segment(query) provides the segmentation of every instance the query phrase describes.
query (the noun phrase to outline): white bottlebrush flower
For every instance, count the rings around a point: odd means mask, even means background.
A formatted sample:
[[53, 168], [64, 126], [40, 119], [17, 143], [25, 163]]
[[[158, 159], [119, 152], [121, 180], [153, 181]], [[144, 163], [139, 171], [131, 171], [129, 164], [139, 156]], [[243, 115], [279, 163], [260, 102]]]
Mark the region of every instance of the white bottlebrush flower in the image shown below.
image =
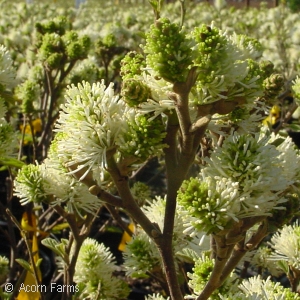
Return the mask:
[[278, 277], [282, 275], [283, 274], [283, 270], [279, 268], [277, 262], [269, 259], [272, 251], [271, 247], [261, 246], [259, 248], [251, 251], [248, 251], [244, 257], [239, 263], [239, 267], [242, 268], [244, 263], [246, 262], [250, 262], [252, 266], [266, 270], [273, 276]]
[[269, 137], [260, 137], [258, 134], [254, 135], [244, 134], [240, 135], [235, 132], [225, 139], [222, 147], [217, 147], [210, 157], [206, 159], [208, 164], [203, 171], [205, 176], [218, 176], [231, 178], [234, 181], [238, 182], [244, 193], [245, 192], [251, 192], [258, 196], [258, 192], [265, 192], [269, 191], [278, 192], [282, 192], [288, 187], [290, 183], [286, 178], [281, 176], [283, 169], [280, 157], [280, 151], [273, 145], [268, 143]]
[[299, 165], [295, 162], [299, 161], [300, 158], [299, 151], [296, 147], [293, 141], [290, 137], [286, 137], [282, 143], [278, 146], [277, 145], [277, 150], [280, 152], [279, 159], [281, 161], [282, 169], [282, 176], [286, 178], [291, 184], [300, 179], [300, 170]]
[[[146, 277], [148, 272], [153, 272], [161, 263], [161, 258], [157, 248], [152, 240], [146, 234], [143, 230], [138, 230], [126, 247], [124, 253], [124, 265], [129, 276], [136, 277]], [[177, 209], [175, 219], [175, 224], [173, 236], [173, 246], [177, 261], [183, 261], [187, 255], [186, 249], [193, 251], [199, 250], [199, 242], [203, 236], [203, 232], [200, 234], [196, 232], [193, 236], [188, 233], [184, 233], [185, 226], [184, 228], [185, 219], [189, 219], [189, 216], [184, 216], [183, 210]], [[142, 208], [146, 215], [153, 223], [157, 224], [160, 230], [163, 231], [165, 207], [166, 202], [164, 198], [158, 197], [150, 202], [149, 200]], [[200, 247], [203, 249], [204, 245]]]
[[127, 245], [123, 253], [124, 257], [124, 266], [126, 270], [126, 275], [133, 277], [147, 277], [148, 272], [153, 272], [154, 269], [161, 265], [161, 259], [157, 248], [154, 243], [146, 233], [142, 230], [138, 230], [131, 240]]
[[140, 112], [146, 114], [150, 113], [154, 113], [154, 118], [159, 115], [165, 112], [171, 111], [175, 109], [175, 105], [174, 101], [169, 98], [169, 94], [173, 91], [172, 89], [173, 85], [162, 78], [156, 78], [153, 69], [148, 68], [143, 71], [142, 75], [136, 78], [142, 81], [150, 88], [151, 92], [151, 99], [148, 99], [148, 101], [140, 104], [139, 109]]
[[[256, 276], [248, 279], [243, 280], [243, 282], [239, 286], [240, 291], [241, 289], [242, 294], [237, 294], [237, 299], [255, 299], [274, 300], [295, 299], [299, 299], [297, 295], [289, 291], [289, 290], [282, 287], [279, 282], [275, 283], [271, 281], [270, 276], [264, 281], [260, 276]], [[245, 298], [241, 296], [244, 294]], [[291, 296], [294, 294], [294, 297]]]
[[60, 166], [56, 160], [46, 159], [41, 166], [42, 174], [44, 181], [44, 186], [45, 192], [49, 195], [55, 196], [55, 200], [51, 204], [57, 204], [66, 205], [67, 211], [70, 213], [76, 213], [82, 216], [84, 212], [95, 214], [97, 210], [101, 207], [102, 203], [97, 197], [88, 192], [88, 187], [82, 183], [77, 181], [72, 175], [67, 174], [67, 170]]
[[7, 49], [2, 45], [0, 45], [0, 87], [2, 87], [5, 89], [10, 89], [14, 87], [16, 83], [15, 76], [16, 78], [16, 72], [13, 66], [13, 62], [9, 53]]
[[242, 34], [238, 34], [234, 33], [229, 37], [233, 44], [236, 45], [243, 54], [245, 58], [251, 58], [255, 60], [261, 57], [263, 52], [263, 48], [259, 41]]
[[21, 205], [24, 205], [30, 202], [36, 203], [40, 203], [48, 200], [47, 195], [44, 186], [45, 182], [41, 172], [40, 165], [29, 164], [24, 166], [19, 170], [14, 182], [14, 195], [20, 198]]
[[[236, 132], [230, 136], [226, 137], [222, 147], [215, 148], [210, 157], [205, 159], [207, 163], [197, 178], [191, 178], [183, 182], [178, 194], [178, 199], [179, 207], [183, 207], [190, 219], [185, 221], [186, 233], [195, 229], [209, 233], [218, 231], [224, 229], [229, 222], [236, 221], [247, 217], [258, 216], [272, 216], [275, 210], [285, 209], [283, 204], [288, 200], [283, 195], [296, 179], [292, 177], [295, 173], [284, 175], [285, 164], [282, 165], [283, 157], [283, 150], [289, 147], [283, 145], [281, 150], [276, 148], [276, 146], [270, 143], [268, 137], [260, 137], [259, 134], [254, 135], [238, 134]], [[295, 156], [290, 155], [292, 159]]]
[[298, 223], [291, 225], [284, 225], [283, 228], [278, 231], [273, 235], [269, 244], [272, 248], [274, 252], [270, 255], [269, 259], [279, 261], [286, 261], [290, 265], [299, 270], [300, 270], [300, 228]]
[[[187, 215], [185, 211], [181, 209], [177, 209], [175, 216], [174, 228], [173, 237], [173, 245], [175, 253], [185, 248], [195, 249], [193, 250], [199, 249], [199, 243], [203, 236], [203, 232], [200, 233], [196, 232], [193, 234], [186, 232], [185, 224], [191, 220], [190, 216]], [[152, 202], [148, 201], [148, 203], [144, 205], [143, 210], [147, 217], [159, 226], [161, 232], [163, 232], [164, 224], [164, 217], [166, 205], [166, 198], [156, 197]]]
[[87, 297], [91, 299], [108, 300], [108, 299], [113, 300], [123, 299], [127, 297], [129, 293], [129, 288], [122, 280], [113, 276], [113, 272], [117, 270], [114, 257], [110, 250], [102, 244], [91, 238], [87, 238], [83, 243], [80, 249], [75, 269], [74, 280], [79, 287], [79, 299], [86, 299]]
[[125, 103], [114, 96], [113, 83], [106, 87], [103, 82], [91, 84], [84, 82], [76, 87], [73, 85], [68, 87], [66, 94], [66, 102], [62, 107], [56, 131], [64, 133], [63, 139], [58, 142], [58, 152], [61, 157], [67, 157], [68, 162], [66, 166], [80, 165], [80, 168], [86, 168], [90, 170], [95, 166], [99, 165], [103, 167], [106, 166], [106, 152], [115, 148], [116, 142], [127, 128], [127, 124], [123, 117], [125, 112]]
[[178, 193], [178, 198], [179, 207], [183, 207], [182, 211], [186, 210], [189, 217], [184, 220], [185, 226], [188, 228], [184, 231], [187, 233], [195, 229], [209, 234], [224, 229], [228, 222], [234, 221], [238, 221], [236, 215], [239, 213], [241, 205], [241, 200], [245, 198], [238, 193], [238, 182], [233, 182], [227, 178], [215, 177], [214, 179], [209, 177], [201, 177], [197, 178], [191, 178], [188, 180], [184, 181]]

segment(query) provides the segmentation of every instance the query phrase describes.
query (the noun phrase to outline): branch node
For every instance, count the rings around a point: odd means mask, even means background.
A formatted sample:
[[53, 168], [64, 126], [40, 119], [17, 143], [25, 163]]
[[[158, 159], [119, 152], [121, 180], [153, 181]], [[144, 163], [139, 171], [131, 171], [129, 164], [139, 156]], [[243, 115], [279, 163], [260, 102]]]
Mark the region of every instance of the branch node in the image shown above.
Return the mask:
[[93, 195], [98, 197], [99, 194], [101, 194], [102, 190], [98, 185], [94, 185], [89, 188], [89, 192]]

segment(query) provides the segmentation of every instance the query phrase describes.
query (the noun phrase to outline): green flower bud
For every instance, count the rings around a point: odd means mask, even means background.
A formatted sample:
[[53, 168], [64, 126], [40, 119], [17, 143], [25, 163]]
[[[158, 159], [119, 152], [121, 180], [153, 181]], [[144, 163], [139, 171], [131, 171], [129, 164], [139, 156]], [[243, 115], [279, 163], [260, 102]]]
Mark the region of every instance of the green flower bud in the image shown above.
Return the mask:
[[39, 50], [39, 56], [42, 61], [45, 61], [51, 54], [55, 53], [59, 53], [63, 51], [63, 43], [61, 38], [58, 34], [54, 33], [48, 34], [50, 33], [44, 34], [41, 46]]
[[219, 62], [226, 58], [228, 55], [226, 52], [225, 47], [228, 43], [225, 36], [221, 34], [218, 28], [204, 25], [196, 28], [191, 32], [191, 37], [195, 40], [196, 44], [194, 51], [194, 59], [195, 65], [199, 66], [202, 69], [216, 69], [219, 64]]
[[272, 74], [272, 75], [264, 80], [263, 84], [265, 97], [269, 98], [273, 98], [278, 96], [282, 90], [284, 86], [285, 80], [284, 81], [284, 76], [280, 74]]
[[70, 61], [86, 58], [91, 45], [91, 41], [89, 37], [86, 35], [82, 36], [84, 37], [78, 38], [78, 33], [72, 30], [67, 32], [66, 33], [62, 38], [66, 48], [66, 53]]
[[243, 107], [236, 106], [229, 114], [229, 119], [234, 123], [238, 122], [245, 119], [245, 118], [249, 117], [249, 112], [247, 108]]
[[52, 20], [48, 22], [43, 24], [39, 22], [38, 21], [35, 25], [35, 27], [37, 31], [38, 32], [44, 35], [46, 33], [52, 33], [56, 31], [57, 27], [54, 21]]
[[183, 82], [185, 81], [192, 62], [191, 54], [190, 41], [187, 39], [185, 34], [178, 24], [171, 23], [167, 18], [162, 18], [150, 27], [150, 31], [146, 35], [146, 44], [143, 51], [147, 54], [146, 59], [147, 64], [156, 72], [158, 76], [170, 82]]
[[128, 52], [122, 60], [121, 63], [121, 68], [120, 75], [122, 76], [123, 80], [130, 78], [132, 78], [136, 75], [141, 75], [141, 69], [146, 67], [145, 59], [143, 55], [134, 51], [130, 51], [132, 52]]
[[261, 69], [264, 74], [264, 76], [262, 77], [266, 78], [270, 76], [271, 76], [274, 71], [274, 65], [271, 61], [265, 60], [264, 60], [260, 62], [259, 65]]
[[47, 66], [51, 69], [55, 69], [60, 67], [62, 63], [63, 55], [64, 54], [58, 53], [52, 53], [47, 59], [45, 62]]
[[30, 80], [26, 80], [25, 82], [17, 87], [15, 92], [16, 92], [17, 97], [22, 101], [22, 106], [21, 106], [23, 114], [29, 114], [34, 112], [35, 111], [33, 103], [38, 98], [40, 91], [38, 84], [35, 82]]
[[72, 42], [78, 41], [78, 33], [74, 30], [69, 30], [71, 31], [67, 31], [62, 37], [62, 39], [65, 44], [70, 44]]
[[149, 277], [149, 272], [151, 272], [159, 266], [160, 264], [159, 254], [153, 243], [150, 239], [144, 232], [141, 232], [137, 235], [133, 236], [133, 238], [126, 246], [124, 253], [124, 264], [128, 275], [134, 278], [145, 278]]
[[199, 231], [205, 232], [208, 234], [217, 232], [224, 229], [226, 227], [231, 223], [233, 214], [228, 212], [233, 211], [238, 209], [234, 201], [238, 194], [236, 184], [226, 179], [221, 179], [217, 182], [210, 178], [207, 177], [202, 180], [199, 178], [191, 178], [183, 182], [177, 196], [178, 204], [184, 208], [192, 218], [191, 225]]
[[259, 63], [251, 59], [247, 59], [248, 74], [247, 75], [243, 81], [245, 83], [246, 83], [251, 80], [255, 77], [260, 77], [258, 78], [260, 79], [256, 80], [256, 84], [262, 85], [264, 79], [264, 73], [261, 69]]
[[129, 106], [133, 107], [138, 105], [141, 103], [146, 102], [149, 98], [151, 94], [151, 91], [149, 87], [144, 83], [138, 80], [131, 78], [133, 79], [128, 79], [123, 82], [121, 94], [123, 96], [124, 100]]
[[[215, 264], [214, 259], [210, 259], [207, 255], [202, 255], [195, 263], [192, 274], [188, 274], [191, 279], [189, 282], [189, 286], [193, 289], [194, 293], [198, 295], [202, 292], [204, 288], [207, 283], [212, 272]], [[218, 289], [214, 291], [210, 297], [210, 299], [214, 300], [220, 299], [220, 295], [228, 295], [229, 291], [233, 291], [237, 290], [238, 278], [236, 274], [231, 274], [222, 284]], [[227, 298], [230, 299], [232, 298]]]
[[82, 50], [85, 58], [86, 56], [87, 58], [87, 54], [90, 48], [92, 43], [91, 44], [91, 40], [89, 36], [87, 35], [82, 35], [84, 36], [80, 37], [78, 42], [79, 42], [82, 48]]
[[213, 269], [214, 265], [214, 260], [207, 257], [208, 256], [202, 256], [204, 257], [198, 259], [195, 263], [193, 270], [192, 281], [190, 284], [192, 284], [195, 292], [201, 292], [205, 286]]
[[163, 141], [166, 135], [165, 127], [160, 117], [158, 117], [150, 121], [148, 115], [139, 115], [134, 117], [133, 115], [134, 119], [129, 121], [128, 124], [129, 130], [125, 137], [125, 142], [120, 145], [120, 151], [126, 156], [132, 156], [138, 158], [141, 162], [147, 159], [153, 155], [156, 155], [161, 152], [164, 147]]
[[113, 34], [109, 34], [102, 39], [103, 44], [107, 47], [112, 47], [116, 46], [116, 38]]
[[81, 45], [77, 42], [73, 42], [66, 47], [66, 52], [68, 57], [70, 61], [73, 61], [78, 59], [83, 55], [82, 50], [82, 49]]
[[135, 182], [131, 189], [130, 189], [132, 194], [134, 198], [137, 202], [140, 207], [144, 205], [146, 201], [146, 200], [150, 199], [151, 194], [149, 186], [142, 182]]
[[56, 33], [60, 35], [62, 35], [67, 31], [65, 30], [70, 29], [71, 25], [70, 21], [64, 16], [59, 16], [51, 20], [43, 23], [39, 23], [39, 22], [35, 24], [35, 29], [36, 27], [37, 32], [43, 35], [47, 33]]

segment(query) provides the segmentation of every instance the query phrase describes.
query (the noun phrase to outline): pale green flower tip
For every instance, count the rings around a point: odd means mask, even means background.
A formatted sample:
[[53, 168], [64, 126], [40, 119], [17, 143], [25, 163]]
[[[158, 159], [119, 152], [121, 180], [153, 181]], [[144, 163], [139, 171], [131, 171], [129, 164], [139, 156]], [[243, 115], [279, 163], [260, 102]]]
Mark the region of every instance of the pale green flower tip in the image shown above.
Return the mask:
[[162, 18], [157, 20], [155, 24], [151, 25], [150, 30], [146, 35], [146, 43], [144, 47], [144, 51], [146, 54], [146, 63], [157, 73], [155, 74], [169, 82], [183, 82], [185, 81], [192, 62], [192, 57], [191, 55], [192, 51], [190, 45], [190, 41], [178, 24], [172, 23], [166, 18]]
[[133, 196], [141, 208], [142, 205], [143, 206], [146, 201], [150, 199], [151, 195], [151, 192], [149, 186], [142, 182], [138, 182], [140, 181], [136, 182], [135, 182], [133, 186], [132, 186], [130, 190], [131, 190]]
[[100, 296], [100, 299], [122, 299], [127, 297], [129, 293], [129, 288], [123, 281], [113, 276], [113, 272], [117, 270], [114, 257], [110, 250], [102, 244], [100, 244], [95, 240], [91, 238], [87, 238], [83, 243], [79, 252], [78, 259], [75, 268], [74, 280], [81, 288], [79, 299], [85, 299], [87, 296], [93, 299]]
[[188, 180], [184, 181], [178, 193], [178, 203], [184, 207], [192, 218], [190, 224], [196, 228], [199, 232], [203, 231], [207, 233], [217, 232], [224, 229], [231, 222], [238, 220], [235, 215], [238, 211], [239, 204], [237, 200], [239, 195], [238, 190], [238, 184], [227, 179], [218, 177], [215, 180], [209, 177], [203, 178], [191, 178]]
[[[206, 284], [210, 276], [214, 266], [214, 260], [209, 258], [208, 255], [202, 254], [200, 258], [196, 261], [193, 269], [193, 273], [188, 273], [189, 280], [188, 284], [193, 290], [195, 298], [192, 296], [191, 298], [187, 297], [187, 299], [195, 299], [199, 296]], [[222, 286], [215, 290], [211, 297], [213, 299], [219, 299], [218, 294], [227, 295], [231, 292], [235, 292], [237, 289], [237, 275], [231, 274], [225, 281]]]
[[32, 202], [40, 204], [42, 202], [47, 202], [48, 198], [46, 193], [44, 184], [45, 184], [42, 174], [40, 166], [31, 164], [24, 166], [19, 170], [14, 182], [15, 189], [14, 191], [14, 195], [20, 198], [20, 201], [22, 205]]
[[124, 259], [124, 266], [126, 270], [126, 275], [137, 278], [145, 278], [149, 277], [149, 272], [152, 272], [160, 263], [160, 257], [157, 249], [154, 244], [146, 234], [142, 231], [138, 232], [126, 246], [124, 253], [123, 251]]
[[5, 280], [9, 272], [9, 261], [7, 257], [3, 256], [0, 255], [0, 284], [1, 284], [6, 281]]

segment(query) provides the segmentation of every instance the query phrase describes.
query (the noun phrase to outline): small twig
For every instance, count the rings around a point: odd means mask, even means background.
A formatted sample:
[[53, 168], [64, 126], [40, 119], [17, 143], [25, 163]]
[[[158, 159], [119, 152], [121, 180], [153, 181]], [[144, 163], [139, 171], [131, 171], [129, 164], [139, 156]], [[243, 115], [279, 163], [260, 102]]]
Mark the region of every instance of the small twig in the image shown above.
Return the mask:
[[184, 23], [186, 11], [185, 4], [185, 0], [179, 0], [181, 9], [181, 14], [180, 23], [180, 27], [182, 28]]

